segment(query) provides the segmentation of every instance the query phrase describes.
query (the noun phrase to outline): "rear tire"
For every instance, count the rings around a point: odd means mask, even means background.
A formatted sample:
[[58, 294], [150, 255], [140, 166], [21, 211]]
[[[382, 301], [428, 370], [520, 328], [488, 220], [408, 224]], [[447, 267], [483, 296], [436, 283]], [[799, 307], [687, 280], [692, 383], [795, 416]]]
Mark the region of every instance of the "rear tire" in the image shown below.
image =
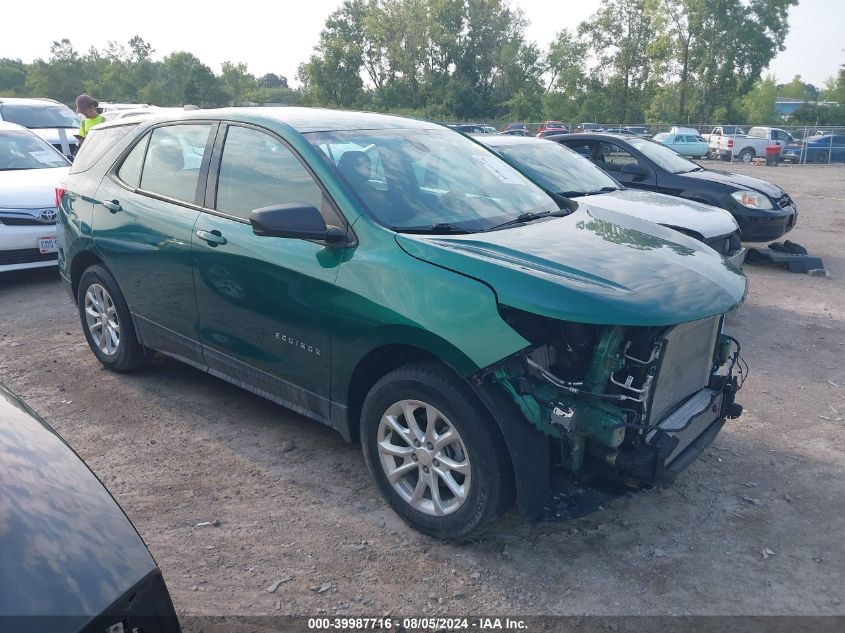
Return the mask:
[[360, 436], [367, 465], [380, 491], [399, 515], [414, 528], [433, 537], [448, 540], [463, 540], [481, 533], [502, 513], [512, 506], [514, 498], [514, 477], [505, 443], [495, 422], [460, 376], [435, 361], [420, 361], [398, 368], [381, 378], [368, 393], [362, 409]]
[[815, 162], [818, 164], [828, 164], [828, 152], [823, 150], [816, 154]]
[[117, 283], [109, 271], [101, 265], [94, 265], [85, 270], [81, 277], [77, 297], [78, 310], [84, 334], [92, 351], [105, 368], [120, 373], [129, 372], [144, 364], [151, 357], [148, 352], [138, 341], [129, 309]]
[[747, 164], [752, 162], [756, 155], [754, 150], [750, 148], [745, 148], [739, 153], [738, 157], [740, 161]]

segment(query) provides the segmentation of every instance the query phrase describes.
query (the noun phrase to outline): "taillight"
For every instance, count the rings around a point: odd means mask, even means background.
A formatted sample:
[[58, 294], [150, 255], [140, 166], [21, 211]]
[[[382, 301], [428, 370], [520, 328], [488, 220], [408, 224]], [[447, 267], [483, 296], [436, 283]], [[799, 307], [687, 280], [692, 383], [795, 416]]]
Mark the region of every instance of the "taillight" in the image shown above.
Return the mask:
[[57, 187], [55, 190], [55, 202], [57, 210], [61, 208], [61, 202], [65, 192], [65, 188]]
[[729, 148], [732, 148], [734, 144], [734, 143], [733, 139], [729, 139], [727, 144]]

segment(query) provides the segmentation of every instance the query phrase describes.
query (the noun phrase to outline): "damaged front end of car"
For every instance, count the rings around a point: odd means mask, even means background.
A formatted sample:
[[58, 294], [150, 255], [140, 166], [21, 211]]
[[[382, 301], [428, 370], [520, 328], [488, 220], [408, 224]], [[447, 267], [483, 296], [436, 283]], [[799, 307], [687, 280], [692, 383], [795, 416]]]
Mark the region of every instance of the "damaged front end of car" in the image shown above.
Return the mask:
[[[475, 375], [476, 385], [488, 394], [499, 390], [532, 427], [532, 436], [545, 438], [522, 450], [513, 451], [518, 485], [522, 468], [536, 471], [522, 477], [521, 504], [524, 513], [537, 515], [540, 499], [547, 511], [552, 500], [576, 491], [582, 501], [563, 514], [578, 516], [594, 509], [581, 489], [613, 482], [620, 491], [670, 484], [678, 473], [695, 460], [718, 433], [727, 418], [738, 418], [743, 408], [734, 400], [748, 372], [737, 340], [723, 333], [723, 314], [677, 325], [656, 327], [597, 325], [561, 321], [501, 306], [502, 318], [532, 345]], [[549, 488], [543, 496], [532, 490], [523, 504], [527, 486], [543, 486], [536, 470], [545, 470]], [[595, 506], [607, 500], [606, 494], [594, 497]], [[530, 465], [515, 463], [519, 459], [529, 459]], [[537, 454], [546, 449], [547, 457]]]

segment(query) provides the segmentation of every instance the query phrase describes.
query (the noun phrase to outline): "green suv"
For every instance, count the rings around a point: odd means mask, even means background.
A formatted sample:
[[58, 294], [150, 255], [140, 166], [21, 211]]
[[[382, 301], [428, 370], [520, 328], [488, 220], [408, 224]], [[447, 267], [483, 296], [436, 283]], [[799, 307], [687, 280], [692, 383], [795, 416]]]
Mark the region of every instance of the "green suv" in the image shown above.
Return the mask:
[[390, 504], [413, 527], [437, 537], [459, 539], [477, 533], [517, 501], [524, 515], [538, 518], [565, 494], [594, 489], [601, 481], [639, 489], [666, 482], [698, 456], [728, 418], [738, 415], [739, 344], [723, 332], [723, 315], [742, 302], [747, 284], [741, 271], [696, 240], [646, 221], [550, 196], [480, 145], [442, 126], [393, 116], [302, 108], [201, 110], [163, 119], [123, 120], [94, 127], [59, 192], [59, 264], [93, 353], [106, 368], [123, 373], [139, 366], [154, 352], [165, 353], [334, 428], [348, 440], [360, 440], [371, 475]]

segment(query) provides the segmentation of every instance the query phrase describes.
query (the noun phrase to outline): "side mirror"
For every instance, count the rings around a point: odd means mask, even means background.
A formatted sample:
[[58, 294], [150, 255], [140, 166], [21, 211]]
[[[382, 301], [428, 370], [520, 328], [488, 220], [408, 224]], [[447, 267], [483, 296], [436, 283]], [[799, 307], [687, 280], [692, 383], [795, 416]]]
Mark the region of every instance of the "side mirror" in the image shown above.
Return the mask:
[[249, 218], [254, 233], [259, 236], [293, 238], [324, 241], [330, 243], [336, 243], [346, 241], [346, 232], [337, 226], [327, 226], [322, 216], [317, 208], [299, 203], [290, 203], [256, 209], [250, 213]]
[[648, 173], [646, 169], [635, 163], [627, 164], [622, 167], [620, 173], [624, 174], [631, 175], [638, 178], [642, 178], [647, 177]]

